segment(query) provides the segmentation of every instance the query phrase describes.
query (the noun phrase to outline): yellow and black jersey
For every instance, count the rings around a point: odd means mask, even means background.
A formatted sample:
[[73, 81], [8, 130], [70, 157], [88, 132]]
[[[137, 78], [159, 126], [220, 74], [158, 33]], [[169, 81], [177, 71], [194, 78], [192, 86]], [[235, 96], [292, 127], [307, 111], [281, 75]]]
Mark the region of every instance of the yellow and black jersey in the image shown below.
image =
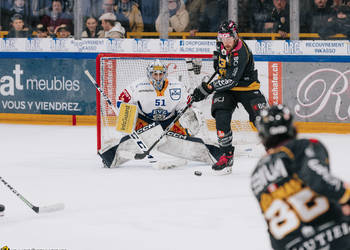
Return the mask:
[[249, 48], [245, 42], [239, 39], [237, 44], [235, 48], [227, 55], [224, 53], [219, 53], [218, 62], [219, 79], [231, 79], [235, 83], [233, 88], [230, 88], [230, 90], [237, 91], [241, 91], [260, 90], [260, 83], [258, 79], [258, 74], [255, 68], [254, 62], [253, 55]]
[[[267, 224], [273, 249], [287, 249], [294, 250], [307, 249], [310, 244], [316, 246], [311, 249], [322, 249], [328, 245], [333, 249], [350, 249], [350, 235], [349, 223], [341, 211], [340, 205], [350, 199], [350, 190], [346, 189], [342, 181], [330, 173], [328, 155], [326, 148], [318, 140], [294, 139], [277, 148], [269, 150], [267, 155], [259, 161], [251, 176], [251, 188], [259, 204]], [[348, 244], [349, 248], [336, 248], [344, 244]]]

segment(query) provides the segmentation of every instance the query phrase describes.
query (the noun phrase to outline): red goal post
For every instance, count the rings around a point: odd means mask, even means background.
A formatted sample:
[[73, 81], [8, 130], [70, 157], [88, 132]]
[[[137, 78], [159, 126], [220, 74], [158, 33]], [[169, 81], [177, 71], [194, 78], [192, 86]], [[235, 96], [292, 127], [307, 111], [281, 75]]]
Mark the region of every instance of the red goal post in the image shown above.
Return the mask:
[[[124, 88], [129, 84], [138, 79], [147, 76], [146, 72], [146, 68], [154, 59], [160, 59], [168, 68], [168, 76], [174, 77], [183, 82], [191, 90], [200, 83], [203, 75], [210, 75], [214, 72], [212, 54], [175, 54], [121, 53], [100, 53], [96, 59], [96, 80], [98, 84], [115, 106], [119, 95]], [[103, 148], [117, 141], [121, 137], [120, 133], [116, 131], [116, 116], [113, 111], [103, 99], [98, 91], [96, 91], [96, 105], [97, 127], [97, 150]], [[210, 107], [211, 103], [209, 98], [196, 106], [203, 112], [208, 130], [215, 131], [215, 122], [210, 114]], [[237, 131], [252, 131], [252, 127], [247, 120], [247, 116], [238, 115], [239, 118], [232, 121], [230, 126]], [[186, 58], [195, 59], [200, 59], [202, 65], [200, 74], [196, 75], [188, 70], [186, 62]]]

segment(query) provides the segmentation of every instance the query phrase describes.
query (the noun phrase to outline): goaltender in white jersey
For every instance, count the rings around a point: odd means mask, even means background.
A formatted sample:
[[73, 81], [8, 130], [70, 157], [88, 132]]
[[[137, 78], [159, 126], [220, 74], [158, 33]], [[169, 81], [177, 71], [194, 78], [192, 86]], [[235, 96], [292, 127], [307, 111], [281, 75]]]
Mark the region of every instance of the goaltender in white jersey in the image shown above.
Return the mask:
[[[167, 78], [166, 69], [158, 60], [147, 67], [148, 76], [137, 80], [125, 88], [119, 96], [119, 100], [132, 104], [138, 105], [139, 116], [142, 120], [139, 119], [136, 125], [136, 130], [137, 130], [144, 126], [143, 119], [146, 119], [148, 123], [157, 122], [164, 128], [168, 126], [179, 111], [185, 107], [189, 98], [185, 85], [174, 78]], [[179, 127], [180, 131], [175, 131], [178, 133], [186, 134], [183, 128]]]
[[[147, 68], [147, 77], [137, 80], [126, 87], [119, 96], [119, 100], [128, 103], [137, 105], [138, 109], [138, 116], [135, 127], [136, 131], [146, 144], [149, 146], [157, 139], [176, 117], [178, 112], [185, 107], [190, 99], [189, 94], [184, 84], [176, 79], [167, 77], [167, 67], [158, 59], [149, 64]], [[200, 129], [201, 124], [195, 112], [190, 108], [173, 126], [167, 133], [155, 149], [150, 152], [154, 154], [158, 151], [179, 158], [205, 162], [210, 164], [217, 159], [218, 148], [212, 145], [205, 144], [202, 139], [193, 137]], [[108, 146], [107, 148], [100, 150], [99, 154], [102, 158], [105, 166], [110, 168], [119, 166], [133, 157], [126, 157], [125, 152], [140, 153], [139, 149], [129, 135], [121, 138], [117, 144]]]

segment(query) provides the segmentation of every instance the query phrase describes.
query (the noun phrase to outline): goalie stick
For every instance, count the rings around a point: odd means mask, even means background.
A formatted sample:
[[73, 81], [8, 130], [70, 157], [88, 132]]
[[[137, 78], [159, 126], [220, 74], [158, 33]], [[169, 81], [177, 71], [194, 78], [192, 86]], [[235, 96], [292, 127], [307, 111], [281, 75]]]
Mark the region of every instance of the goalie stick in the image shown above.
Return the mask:
[[[193, 103], [193, 99], [191, 99], [191, 101], [187, 104], [185, 108], [181, 110], [175, 118], [171, 123], [171, 124], [167, 126], [164, 130], [164, 131], [154, 143], [150, 146], [148, 150], [144, 151], [144, 153], [141, 153], [135, 154], [135, 159], [144, 159], [148, 154], [149, 156], [150, 152], [160, 141], [169, 131], [174, 125], [181, 117]], [[209, 83], [213, 80], [217, 73], [217, 71], [215, 71], [210, 78], [207, 83]]]
[[28, 206], [35, 212], [39, 214], [40, 213], [54, 212], [55, 211], [62, 210], [64, 209], [64, 205], [63, 203], [59, 203], [46, 206], [35, 206], [24, 197], [16, 190], [6, 181], [1, 177], [0, 178], [1, 182], [7, 187], [17, 196]]
[[[134, 129], [130, 135], [129, 133], [130, 138], [133, 139], [133, 140], [139, 148], [140, 150], [144, 152], [145, 156], [148, 155], [148, 159], [151, 161], [154, 161], [154, 157], [148, 153], [150, 152], [150, 151], [147, 146], [139, 136], [135, 130]], [[100, 87], [87, 69], [84, 72], [90, 80], [91, 82], [100, 93], [103, 97], [104, 99], [110, 106], [116, 115], [118, 115], [118, 112], [116, 108], [108, 97]], [[141, 159], [145, 158], [143, 157], [144, 158], [139, 158]], [[137, 159], [136, 156], [135, 159]]]

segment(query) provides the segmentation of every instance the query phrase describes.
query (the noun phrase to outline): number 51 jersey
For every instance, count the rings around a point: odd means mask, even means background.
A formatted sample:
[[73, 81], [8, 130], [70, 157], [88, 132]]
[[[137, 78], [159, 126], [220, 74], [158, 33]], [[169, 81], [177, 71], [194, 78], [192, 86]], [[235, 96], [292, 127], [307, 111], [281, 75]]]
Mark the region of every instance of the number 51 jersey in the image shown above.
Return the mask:
[[333, 249], [350, 249], [350, 231], [349, 224], [341, 210], [340, 203], [346, 202], [349, 198], [349, 190], [345, 189], [342, 181], [331, 174], [329, 168], [328, 151], [318, 140], [296, 139], [288, 142], [282, 146], [269, 150], [267, 155], [259, 161], [251, 177], [251, 188], [258, 201], [267, 224], [273, 249], [294, 250], [323, 249], [328, 245]]
[[169, 78], [165, 80], [163, 89], [160, 91], [156, 90], [150, 82], [147, 77], [137, 80], [125, 88], [119, 96], [119, 100], [133, 104], [137, 104], [139, 113], [154, 121], [163, 121], [168, 119], [175, 115], [175, 112], [180, 110], [186, 106], [188, 98], [188, 93], [183, 83], [172, 78]]

